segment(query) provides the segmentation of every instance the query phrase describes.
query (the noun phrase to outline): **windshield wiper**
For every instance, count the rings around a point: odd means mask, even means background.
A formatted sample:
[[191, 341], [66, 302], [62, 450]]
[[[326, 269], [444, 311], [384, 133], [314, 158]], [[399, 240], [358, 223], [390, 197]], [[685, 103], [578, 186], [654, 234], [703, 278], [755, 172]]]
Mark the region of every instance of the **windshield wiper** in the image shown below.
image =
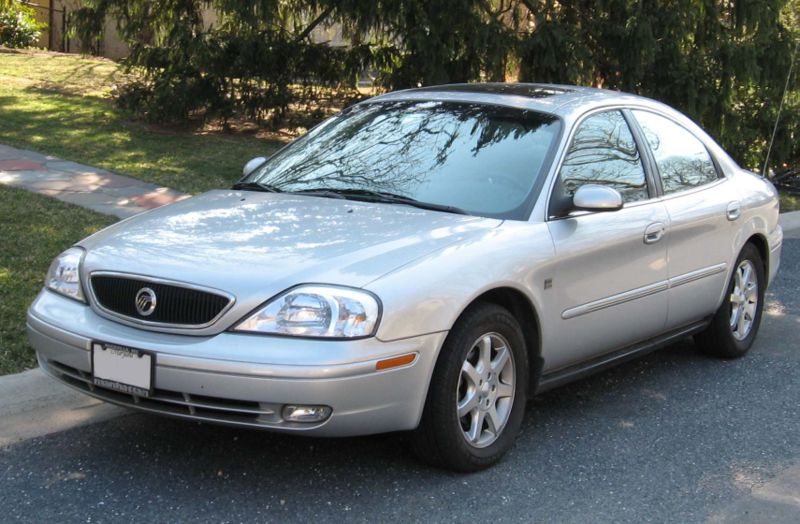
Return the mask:
[[[398, 204], [403, 204], [423, 209], [447, 212], [458, 214], [468, 214], [466, 211], [457, 207], [420, 201], [413, 198], [386, 192], [364, 189], [326, 189], [325, 192], [334, 192], [344, 198], [374, 202]], [[310, 191], [305, 192], [307, 195]]]
[[238, 190], [259, 191], [264, 192], [279, 193], [283, 191], [275, 187], [265, 183], [252, 181], [247, 182], [238, 182], [233, 185], [231, 189]]
[[302, 190], [292, 191], [289, 193], [296, 194], [300, 194], [313, 196], [317, 196], [329, 198], [345, 199], [348, 198], [339, 191], [340, 190], [325, 188], [316, 188], [314, 189], [306, 189]]
[[467, 212], [457, 207], [419, 201], [413, 198], [394, 194], [386, 192], [364, 189], [331, 188], [322, 187], [291, 191], [287, 193], [333, 198], [396, 204], [404, 204], [423, 209], [447, 212], [458, 214], [468, 214]]

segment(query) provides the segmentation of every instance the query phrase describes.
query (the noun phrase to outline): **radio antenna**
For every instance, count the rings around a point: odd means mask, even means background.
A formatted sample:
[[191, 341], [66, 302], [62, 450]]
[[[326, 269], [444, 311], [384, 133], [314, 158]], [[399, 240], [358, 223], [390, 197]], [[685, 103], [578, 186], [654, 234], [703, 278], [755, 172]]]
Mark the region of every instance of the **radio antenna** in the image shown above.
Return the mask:
[[776, 134], [778, 128], [779, 120], [785, 100], [787, 94], [794, 65], [798, 50], [800, 46], [800, 39], [795, 44], [795, 46], [786, 80], [784, 89], [772, 133], [762, 171], [762, 177], [766, 177], [769, 159]]

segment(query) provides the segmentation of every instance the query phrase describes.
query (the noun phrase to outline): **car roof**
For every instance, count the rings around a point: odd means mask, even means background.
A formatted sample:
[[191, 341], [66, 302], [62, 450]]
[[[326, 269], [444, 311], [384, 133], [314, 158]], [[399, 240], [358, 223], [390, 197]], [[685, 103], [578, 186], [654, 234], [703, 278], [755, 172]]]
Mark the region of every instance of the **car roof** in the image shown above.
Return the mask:
[[493, 83], [470, 83], [441, 85], [396, 91], [375, 97], [367, 101], [424, 100], [445, 100], [500, 105], [546, 112], [563, 116], [583, 112], [596, 106], [621, 104], [626, 105], [651, 106], [663, 110], [668, 107], [651, 99], [627, 93], [582, 86], [539, 83]]
[[724, 166], [726, 171], [739, 168], [736, 163], [713, 138], [687, 116], [667, 105], [652, 99], [628, 93], [596, 88], [570, 85], [539, 83], [473, 83], [451, 84], [418, 88], [392, 92], [365, 100], [362, 104], [386, 101], [417, 100], [452, 101], [505, 106], [553, 114], [562, 118], [569, 129], [584, 114], [592, 110], [608, 106], [650, 109], [667, 116], [691, 131], [700, 138]]

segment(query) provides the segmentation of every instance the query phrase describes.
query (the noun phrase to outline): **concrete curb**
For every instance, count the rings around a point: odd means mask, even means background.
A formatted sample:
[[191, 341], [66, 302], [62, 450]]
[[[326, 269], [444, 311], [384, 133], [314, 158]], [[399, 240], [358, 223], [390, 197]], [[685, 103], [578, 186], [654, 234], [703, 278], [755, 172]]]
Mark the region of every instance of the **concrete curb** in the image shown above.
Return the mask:
[[800, 211], [790, 212], [780, 214], [780, 224], [784, 231], [784, 236], [793, 237], [796, 235], [800, 235]]
[[122, 408], [95, 399], [67, 387], [47, 376], [38, 368], [24, 372], [0, 377], [0, 447], [5, 447], [24, 440], [62, 431], [79, 426], [98, 422], [129, 413]]

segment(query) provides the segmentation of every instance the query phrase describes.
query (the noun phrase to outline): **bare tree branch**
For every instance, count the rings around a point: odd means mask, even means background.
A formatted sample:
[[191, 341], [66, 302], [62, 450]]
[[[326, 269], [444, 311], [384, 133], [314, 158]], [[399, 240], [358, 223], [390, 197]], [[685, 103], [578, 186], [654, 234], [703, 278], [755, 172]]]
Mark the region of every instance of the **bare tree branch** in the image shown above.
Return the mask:
[[294, 38], [295, 43], [299, 42], [303, 40], [309, 36], [313, 30], [329, 16], [333, 10], [333, 6], [329, 6], [318, 15], [307, 27]]

